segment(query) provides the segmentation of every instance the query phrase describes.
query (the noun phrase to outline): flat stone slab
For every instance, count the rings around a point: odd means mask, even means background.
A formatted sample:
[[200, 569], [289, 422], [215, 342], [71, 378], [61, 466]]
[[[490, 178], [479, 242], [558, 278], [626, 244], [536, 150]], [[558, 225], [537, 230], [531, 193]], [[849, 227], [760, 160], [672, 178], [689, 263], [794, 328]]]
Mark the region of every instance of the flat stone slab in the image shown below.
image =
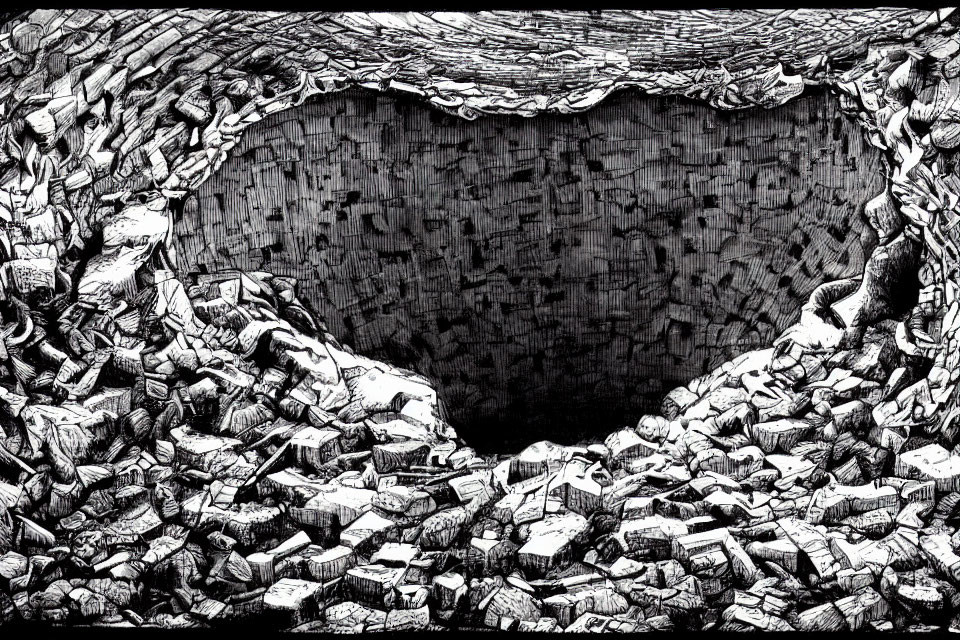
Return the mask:
[[265, 609], [290, 615], [294, 622], [306, 621], [317, 617], [322, 607], [322, 591], [323, 587], [322, 583], [290, 578], [283, 578], [269, 587], [263, 597], [263, 605]]
[[367, 512], [354, 521], [348, 528], [342, 531], [340, 539], [341, 544], [356, 550], [361, 549], [384, 542], [386, 538], [396, 527], [395, 523], [372, 512]]
[[752, 542], [746, 545], [745, 550], [752, 556], [759, 559], [775, 562], [788, 571], [794, 574], [798, 571], [799, 548], [789, 539], [776, 539], [778, 540]]
[[564, 562], [574, 540], [588, 529], [589, 525], [586, 519], [578, 514], [567, 513], [556, 515], [548, 515], [541, 521], [531, 524], [528, 541], [518, 550], [518, 561], [521, 566], [536, 571], [544, 572], [559, 565]]
[[934, 481], [937, 491], [948, 492], [960, 490], [960, 457], [952, 454], [942, 446], [935, 444], [931, 444], [921, 448], [898, 454], [896, 458], [894, 473], [900, 477]]
[[318, 493], [308, 500], [303, 509], [313, 509], [330, 513], [337, 515], [341, 525], [347, 526], [361, 516], [365, 512], [369, 511], [374, 500], [377, 496], [377, 492], [371, 490], [333, 485], [326, 485], [319, 488]]
[[624, 551], [643, 551], [657, 555], [668, 555], [672, 541], [678, 537], [688, 534], [688, 528], [682, 521], [657, 515], [643, 517], [622, 521], [614, 538], [619, 541]]
[[170, 437], [175, 447], [175, 458], [177, 462], [184, 466], [211, 472], [217, 468], [225, 469], [235, 462], [238, 457], [237, 451], [243, 447], [243, 442], [237, 439], [217, 436], [198, 432], [186, 427], [171, 429]]
[[356, 556], [352, 548], [341, 545], [334, 547], [307, 557], [305, 566], [311, 577], [321, 582], [326, 582], [345, 575], [348, 570], [356, 564]]
[[769, 422], [761, 422], [748, 427], [748, 432], [755, 444], [766, 453], [771, 453], [777, 450], [787, 453], [813, 428], [806, 420], [791, 418], [786, 418]]
[[389, 567], [376, 563], [353, 567], [346, 572], [346, 583], [352, 594], [360, 601], [376, 605], [383, 605], [386, 596], [402, 579], [406, 571], [404, 567]]

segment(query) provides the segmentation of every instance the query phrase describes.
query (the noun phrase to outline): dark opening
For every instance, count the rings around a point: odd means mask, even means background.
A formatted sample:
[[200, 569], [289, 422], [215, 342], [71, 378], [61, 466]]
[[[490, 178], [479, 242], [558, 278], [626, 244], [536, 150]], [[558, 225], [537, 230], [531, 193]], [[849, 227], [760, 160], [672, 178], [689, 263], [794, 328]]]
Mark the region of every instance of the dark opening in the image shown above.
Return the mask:
[[795, 319], [811, 289], [824, 281], [858, 275], [874, 237], [861, 217], [862, 205], [881, 189], [878, 154], [864, 142], [852, 123], [835, 117], [836, 99], [824, 93], [810, 94], [778, 109], [720, 112], [681, 99], [643, 97], [625, 91], [584, 114], [460, 119], [403, 96], [349, 91], [268, 118], [249, 129], [234, 155], [200, 190], [177, 227], [181, 267], [192, 272], [236, 267], [298, 277], [301, 291], [334, 334], [363, 354], [416, 370], [432, 379], [460, 436], [479, 449], [503, 451], [545, 438], [568, 443], [630, 423], [657, 407], [666, 391], [741, 353], [766, 346]]

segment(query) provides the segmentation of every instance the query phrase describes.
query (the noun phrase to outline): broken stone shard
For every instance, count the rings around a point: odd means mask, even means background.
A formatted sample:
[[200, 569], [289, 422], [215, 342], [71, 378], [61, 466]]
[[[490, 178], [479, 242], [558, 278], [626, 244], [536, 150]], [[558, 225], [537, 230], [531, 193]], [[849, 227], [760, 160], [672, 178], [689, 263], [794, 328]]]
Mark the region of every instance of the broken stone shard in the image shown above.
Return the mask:
[[548, 570], [561, 565], [570, 559], [575, 541], [586, 532], [588, 525], [586, 519], [577, 514], [569, 513], [560, 515], [548, 515], [540, 522], [530, 524], [528, 540], [517, 552], [519, 565], [534, 572], [544, 573]]
[[895, 471], [900, 477], [914, 478], [933, 481], [938, 491], [947, 492], [960, 490], [960, 457], [953, 454], [937, 444], [930, 444], [923, 447], [898, 454], [895, 464]]
[[263, 597], [263, 607], [269, 612], [279, 612], [289, 618], [291, 624], [295, 625], [313, 619], [318, 616], [322, 606], [322, 584], [315, 582], [290, 578], [282, 578], [268, 588]]

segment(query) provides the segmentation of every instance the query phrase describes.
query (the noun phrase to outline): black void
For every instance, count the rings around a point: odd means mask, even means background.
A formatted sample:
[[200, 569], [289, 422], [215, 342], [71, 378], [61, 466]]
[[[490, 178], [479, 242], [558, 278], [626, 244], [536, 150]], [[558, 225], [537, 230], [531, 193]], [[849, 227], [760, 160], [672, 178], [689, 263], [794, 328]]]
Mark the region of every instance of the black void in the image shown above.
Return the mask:
[[299, 278], [301, 293], [336, 337], [365, 355], [418, 371], [434, 381], [458, 434], [477, 449], [504, 451], [544, 438], [569, 443], [631, 423], [656, 408], [665, 393], [741, 353], [766, 346], [796, 319], [809, 293], [821, 282], [858, 275], [876, 237], [862, 218], [863, 205], [883, 188], [878, 156], [827, 93], [808, 94], [778, 109], [721, 112], [681, 99], [644, 97], [625, 91], [583, 114], [460, 119], [403, 96], [351, 91], [324, 97], [249, 127], [230, 160], [188, 201], [176, 226], [180, 267], [188, 271], [263, 270]]

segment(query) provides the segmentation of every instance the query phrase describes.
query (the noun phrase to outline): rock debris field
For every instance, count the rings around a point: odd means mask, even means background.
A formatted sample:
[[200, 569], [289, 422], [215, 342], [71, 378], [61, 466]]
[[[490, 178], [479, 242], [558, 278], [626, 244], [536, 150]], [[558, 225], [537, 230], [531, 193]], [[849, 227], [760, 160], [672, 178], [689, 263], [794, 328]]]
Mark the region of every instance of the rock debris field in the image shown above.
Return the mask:
[[[97, 372], [99, 348], [83, 352], [85, 334], [122, 336], [144, 326], [151, 337], [132, 387], [70, 388], [75, 400], [45, 406], [8, 391], [2, 400], [26, 428], [6, 439], [3, 463], [20, 467], [20, 483], [0, 485], [7, 517], [0, 531], [4, 618], [178, 627], [269, 615], [278, 627], [317, 630], [403, 630], [460, 626], [539, 631], [631, 631], [694, 628], [789, 630], [881, 629], [939, 622], [952, 610], [960, 569], [951, 517], [960, 501], [960, 458], [930, 439], [906, 434], [931, 413], [931, 393], [919, 360], [901, 355], [890, 322], [870, 329], [856, 345], [828, 354], [794, 346], [751, 352], [667, 395], [661, 416], [649, 416], [585, 449], [537, 442], [511, 458], [479, 458], [435, 418], [435, 393], [422, 378], [353, 354], [332, 340], [319, 341], [294, 328], [302, 316], [289, 282], [260, 274], [204, 279], [187, 287], [159, 272], [153, 312], [100, 318], [74, 305], [59, 315], [77, 322], [76, 353], [43, 346], [48, 361]], [[167, 402], [153, 400], [153, 386], [174, 386]], [[114, 346], [113, 368], [129, 350]]]
[[[569, 34], [588, 14], [286, 14], [172, 10], [84, 11], [30, 11], [0, 28], [0, 201], [3, 299], [0, 303], [0, 626], [55, 624], [179, 628], [254, 623], [276, 629], [346, 632], [463, 629], [548, 632], [948, 630], [960, 628], [960, 456], [955, 388], [960, 375], [956, 210], [960, 192], [953, 153], [960, 145], [960, 43], [948, 10], [615, 13], [590, 47]], [[798, 322], [764, 349], [749, 352], [664, 395], [659, 415], [646, 415], [627, 428], [597, 425], [596, 443], [580, 447], [537, 441], [515, 455], [478, 455], [445, 423], [432, 380], [359, 355], [338, 341], [300, 301], [293, 278], [262, 272], [176, 273], [168, 241], [178, 204], [222, 162], [245, 126], [318, 93], [355, 85], [414, 92], [458, 114], [584, 110], [621, 85], [699, 98], [718, 108], [773, 107], [802, 93], [804, 83], [828, 85], [884, 157], [886, 186], [864, 209], [879, 239], [860, 277], [823, 283], [811, 296]], [[634, 48], [617, 52], [611, 43], [665, 32], [671, 64], [656, 70]], [[711, 24], [728, 25], [707, 52], [699, 69], [691, 35]], [[521, 61], [491, 58], [476, 32], [527, 50]], [[526, 65], [551, 78], [514, 89]], [[463, 51], [485, 53], [474, 83]], [[752, 54], [734, 53], [749, 38], [765, 43]], [[531, 23], [544, 47], [528, 43]]]

